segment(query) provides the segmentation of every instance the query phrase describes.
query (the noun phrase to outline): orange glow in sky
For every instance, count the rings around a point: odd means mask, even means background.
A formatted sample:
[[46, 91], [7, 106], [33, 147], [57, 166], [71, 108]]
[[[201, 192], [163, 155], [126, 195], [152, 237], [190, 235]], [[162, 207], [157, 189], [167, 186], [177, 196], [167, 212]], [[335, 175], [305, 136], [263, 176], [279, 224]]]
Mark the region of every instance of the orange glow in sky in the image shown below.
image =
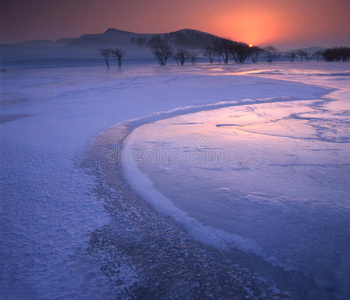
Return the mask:
[[5, 0], [0, 2], [0, 43], [9, 43], [37, 39], [49, 39], [53, 40], [64, 37], [76, 37], [89, 33], [104, 33], [108, 28], [112, 28], [139, 33], [164, 33], [189, 28], [207, 32], [223, 37], [260, 46], [272, 45], [281, 49], [303, 46], [350, 46], [350, 19], [348, 15], [350, 10], [350, 0], [166, 0], [62, 0], [58, 1], [50, 0]]
[[248, 8], [232, 13], [228, 12], [220, 18], [220, 24], [222, 28], [222, 31], [226, 32], [233, 40], [243, 42], [250, 43], [256, 45], [266, 44], [272, 42], [276, 37], [281, 35], [283, 30], [281, 26], [275, 26], [275, 24], [280, 24], [283, 22], [281, 16], [267, 10], [257, 10]]

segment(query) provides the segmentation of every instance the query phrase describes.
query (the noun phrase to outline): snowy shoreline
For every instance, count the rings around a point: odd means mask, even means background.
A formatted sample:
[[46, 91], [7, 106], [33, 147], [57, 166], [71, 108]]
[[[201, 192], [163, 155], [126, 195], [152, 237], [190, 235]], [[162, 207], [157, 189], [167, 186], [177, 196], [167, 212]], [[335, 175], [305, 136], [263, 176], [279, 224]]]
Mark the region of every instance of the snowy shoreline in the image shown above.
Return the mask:
[[[113, 210], [112, 215], [116, 215], [107, 226], [113, 228], [118, 228], [118, 233], [108, 234], [98, 234], [99, 245], [104, 244], [104, 247], [93, 248], [101, 257], [101, 252], [117, 252], [113, 258], [127, 256], [123, 261], [132, 261], [132, 277], [121, 278], [110, 273], [106, 272], [111, 281], [124, 281], [126, 294], [120, 291], [114, 291], [118, 296], [155, 297], [162, 297], [162, 285], [169, 285], [175, 273], [176, 283], [167, 293], [168, 297], [172, 298], [186, 295], [192, 297], [199, 295], [206, 297], [209, 293], [220, 299], [231, 296], [242, 298], [248, 297], [277, 298], [293, 298], [303, 294], [314, 299], [325, 299], [332, 296], [327, 292], [318, 290], [314, 282], [299, 272], [293, 271], [287, 271], [280, 267], [265, 262], [251, 251], [242, 251], [231, 241], [232, 237], [222, 231], [214, 230], [190, 219], [184, 228], [176, 215], [183, 215], [180, 211], [165, 208], [166, 203], [159, 205], [166, 209], [163, 211], [147, 197], [138, 189], [134, 190], [133, 178], [125, 174], [125, 167], [128, 168], [120, 155], [127, 146], [127, 140], [134, 130], [152, 122], [148, 117], [140, 119], [117, 124], [95, 138], [80, 167], [88, 170], [95, 169], [96, 176], [103, 179], [105, 186], [98, 192], [108, 206]], [[138, 235], [137, 244], [142, 250], [142, 260], [135, 265], [135, 258], [129, 257], [134, 242], [127, 241], [134, 235]], [[163, 265], [162, 256], [168, 256], [166, 273], [155, 270]], [[171, 113], [152, 117], [153, 121], [167, 119], [175, 114]], [[139, 275], [146, 274], [154, 279], [145, 284]], [[247, 241], [237, 236], [233, 241], [245, 243], [243, 248], [247, 246]], [[140, 288], [143, 284], [147, 286], [147, 290], [140, 294]], [[149, 235], [153, 235], [150, 244], [142, 239], [149, 239]], [[113, 265], [113, 260], [103, 264]], [[175, 115], [184, 115], [182, 110]], [[147, 228], [145, 224], [151, 225], [151, 229]], [[164, 238], [168, 241], [164, 246]], [[125, 267], [119, 265], [117, 269]], [[159, 277], [160, 273], [166, 276]], [[121, 152], [116, 154], [116, 149]], [[191, 273], [196, 268], [195, 274]]]
[[[241, 268], [234, 263], [230, 263], [223, 253], [211, 249], [194, 241], [185, 230], [162, 214], [157, 213], [141, 198], [131, 189], [124, 176], [122, 161], [110, 159], [115, 155], [115, 146], [122, 146], [125, 140], [138, 125], [147, 123], [147, 117], [144, 121], [140, 120], [118, 124], [98, 136], [93, 143], [82, 163], [82, 167], [89, 170], [98, 164], [98, 172], [102, 174], [103, 180], [107, 186], [105, 200], [114, 211], [117, 216], [111, 220], [111, 224], [122, 222], [127, 232], [118, 230], [118, 236], [127, 243], [127, 248], [117, 249], [121, 241], [112, 236], [104, 234], [99, 237], [104, 243], [114, 247], [98, 248], [99, 252], [121, 251], [126, 253], [117, 253], [118, 258], [130, 255], [134, 242], [127, 241], [134, 235], [138, 235], [137, 247], [142, 249], [142, 259], [135, 267], [135, 259], [131, 257], [127, 258], [133, 262], [132, 270], [136, 271], [135, 276], [128, 283], [127, 278], [119, 278], [108, 272], [106, 274], [112, 282], [119, 280], [125, 282], [125, 290], [114, 291], [120, 297], [128, 297], [132, 295], [136, 297], [160, 297], [164, 296], [163, 286], [170, 284], [174, 286], [165, 293], [171, 298], [188, 295], [192, 297], [200, 295], [204, 296], [211, 294], [219, 298], [225, 298], [229, 296], [240, 297], [261, 296], [270, 298], [277, 297], [288, 297], [288, 294], [280, 294], [279, 290], [263, 279], [257, 277], [247, 270]], [[162, 267], [162, 256], [168, 257], [166, 271]], [[153, 279], [143, 283], [142, 278], [146, 273]], [[112, 190], [117, 195], [111, 197], [108, 190]], [[152, 236], [150, 243], [142, 239], [148, 239]], [[142, 286], [148, 287], [142, 292]], [[108, 264], [114, 264], [111, 260]], [[210, 282], [210, 286], [204, 287]], [[147, 228], [150, 224], [152, 228]]]

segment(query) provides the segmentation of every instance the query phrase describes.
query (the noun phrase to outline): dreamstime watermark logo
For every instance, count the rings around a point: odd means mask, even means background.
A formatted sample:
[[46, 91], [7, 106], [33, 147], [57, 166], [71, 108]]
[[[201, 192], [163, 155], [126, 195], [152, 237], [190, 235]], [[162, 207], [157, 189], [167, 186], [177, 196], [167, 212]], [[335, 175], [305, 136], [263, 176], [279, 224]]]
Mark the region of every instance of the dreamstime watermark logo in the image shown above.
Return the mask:
[[147, 163], [178, 163], [186, 161], [188, 162], [215, 163], [231, 163], [235, 162], [236, 155], [236, 151], [230, 149], [226, 149], [211, 147], [207, 138], [200, 138], [197, 142], [195, 147], [186, 147], [181, 150], [177, 149], [162, 150], [151, 150], [147, 149], [143, 150], [137, 149], [121, 149], [117, 145], [115, 149], [109, 151], [106, 158], [112, 163], [130, 161], [136, 163], [146, 162]]
[[202, 149], [204, 149], [208, 147], [209, 147], [209, 141], [207, 139], [203, 138], [202, 138], [198, 140], [197, 143], [198, 147]]

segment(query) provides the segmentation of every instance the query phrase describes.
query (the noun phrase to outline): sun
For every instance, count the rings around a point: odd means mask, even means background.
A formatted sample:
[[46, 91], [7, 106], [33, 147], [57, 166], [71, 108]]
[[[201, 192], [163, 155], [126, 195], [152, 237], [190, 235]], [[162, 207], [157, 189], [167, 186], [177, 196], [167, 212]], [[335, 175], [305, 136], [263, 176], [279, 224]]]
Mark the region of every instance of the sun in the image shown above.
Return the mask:
[[249, 48], [252, 48], [254, 46], [251, 44], [249, 44]]

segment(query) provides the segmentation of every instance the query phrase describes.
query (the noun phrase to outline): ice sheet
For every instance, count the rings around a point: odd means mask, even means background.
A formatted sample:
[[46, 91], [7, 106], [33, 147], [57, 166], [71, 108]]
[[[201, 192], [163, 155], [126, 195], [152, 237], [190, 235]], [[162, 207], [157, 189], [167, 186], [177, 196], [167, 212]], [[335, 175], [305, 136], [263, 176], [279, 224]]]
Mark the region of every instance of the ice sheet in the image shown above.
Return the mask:
[[[319, 74], [342, 73], [347, 72], [347, 64], [313, 64], [273, 64], [277, 70], [305, 70], [299, 75], [261, 74], [246, 74], [246, 71], [272, 68], [266, 65], [232, 65], [226, 66], [201, 64], [180, 68], [176, 66], [161, 68], [155, 65], [131, 65], [119, 70], [115, 68], [108, 71], [103, 65], [93, 67], [9, 69], [0, 73], [1, 79], [0, 169], [1, 179], [1, 260], [2, 278], [0, 289], [9, 299], [32, 298], [81, 298], [99, 295], [103, 300], [108, 296], [100, 291], [125, 291], [142, 277], [131, 262], [124, 259], [120, 252], [120, 261], [113, 261], [113, 289], [110, 280], [101, 269], [109, 259], [106, 252], [97, 252], [93, 257], [87, 250], [94, 233], [104, 230], [111, 220], [110, 210], [96, 194], [96, 174], [86, 174], [77, 166], [94, 137], [116, 123], [147, 116], [151, 119], [169, 110], [174, 115], [193, 109], [197, 111], [204, 107], [217, 103], [236, 105], [241, 103], [255, 105], [259, 102], [272, 102], [277, 99], [292, 100], [316, 99], [336, 87], [323, 82], [323, 76], [315, 75], [311, 82], [314, 86], [290, 81], [299, 76], [302, 80], [310, 69]], [[331, 102], [335, 109], [346, 104], [346, 100]], [[345, 76], [328, 76], [332, 79], [347, 80]], [[224, 126], [218, 128], [223, 132], [230, 129]], [[338, 97], [336, 93], [346, 93], [342, 90], [334, 92], [334, 97]], [[347, 118], [343, 108], [342, 117]], [[318, 156], [323, 151], [314, 151]], [[269, 78], [274, 76], [282, 81]]]

